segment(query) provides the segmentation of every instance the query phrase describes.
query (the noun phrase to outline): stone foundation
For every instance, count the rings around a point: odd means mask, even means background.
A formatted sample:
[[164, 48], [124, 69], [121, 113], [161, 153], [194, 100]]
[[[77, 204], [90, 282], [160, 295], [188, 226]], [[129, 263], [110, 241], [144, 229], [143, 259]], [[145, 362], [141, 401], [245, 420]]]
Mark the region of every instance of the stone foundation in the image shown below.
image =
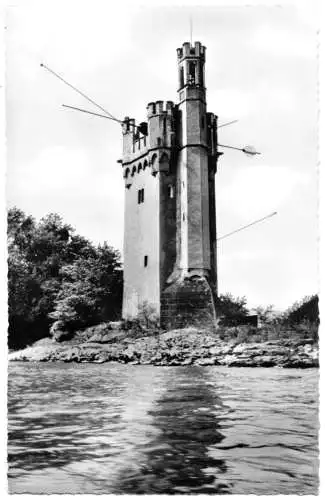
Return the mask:
[[214, 331], [216, 328], [216, 318], [214, 298], [210, 285], [205, 277], [194, 276], [184, 278], [180, 281], [176, 281], [165, 289], [161, 295], [161, 311], [160, 318], [162, 328], [167, 329], [183, 328], [191, 326], [194, 326]]

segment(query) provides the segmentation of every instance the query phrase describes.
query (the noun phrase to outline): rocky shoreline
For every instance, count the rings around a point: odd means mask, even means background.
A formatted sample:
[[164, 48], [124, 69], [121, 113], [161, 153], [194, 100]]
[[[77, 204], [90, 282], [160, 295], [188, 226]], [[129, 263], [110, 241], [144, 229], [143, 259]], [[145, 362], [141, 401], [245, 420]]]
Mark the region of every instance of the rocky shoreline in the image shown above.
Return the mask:
[[219, 365], [233, 367], [260, 367], [311, 368], [319, 366], [318, 347], [312, 339], [302, 339], [296, 340], [286, 339], [255, 343], [240, 342], [236, 340], [224, 341], [214, 334], [210, 334], [193, 328], [188, 328], [137, 338], [132, 338], [125, 332], [113, 332], [100, 335], [96, 334], [88, 338], [81, 338], [59, 343], [51, 339], [43, 339], [30, 347], [9, 354], [9, 361], [53, 362], [58, 361], [64, 362], [91, 363], [117, 362], [127, 364], [145, 364], [161, 366], [194, 365], [206, 366], [213, 365]]

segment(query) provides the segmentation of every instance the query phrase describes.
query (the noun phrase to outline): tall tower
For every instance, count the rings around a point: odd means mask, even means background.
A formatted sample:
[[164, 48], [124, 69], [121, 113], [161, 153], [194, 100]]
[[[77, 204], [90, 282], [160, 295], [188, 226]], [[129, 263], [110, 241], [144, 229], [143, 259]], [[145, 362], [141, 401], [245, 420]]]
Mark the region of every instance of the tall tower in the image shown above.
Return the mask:
[[177, 50], [178, 58], [179, 84], [179, 102], [178, 106], [179, 114], [179, 150], [177, 170], [178, 190], [178, 202], [177, 206], [179, 223], [178, 240], [178, 267], [186, 275], [190, 270], [203, 276], [209, 275], [211, 264], [209, 241], [210, 236], [208, 177], [208, 160], [206, 124], [206, 94], [204, 84], [205, 48], [197, 41], [193, 49], [189, 43], [185, 43], [182, 48]]
[[215, 321], [215, 302], [217, 277], [216, 252], [215, 175], [218, 155], [217, 148], [217, 116], [206, 112], [206, 94], [204, 69], [206, 48], [196, 41], [193, 47], [187, 42], [177, 50], [178, 62], [178, 103], [157, 101], [147, 105], [148, 121], [136, 128], [133, 120], [126, 118], [123, 125], [123, 166], [126, 189], [125, 202], [124, 279], [123, 317], [135, 317], [144, 305], [150, 305], [160, 318], [163, 325], [169, 328], [199, 323], [213, 326]]

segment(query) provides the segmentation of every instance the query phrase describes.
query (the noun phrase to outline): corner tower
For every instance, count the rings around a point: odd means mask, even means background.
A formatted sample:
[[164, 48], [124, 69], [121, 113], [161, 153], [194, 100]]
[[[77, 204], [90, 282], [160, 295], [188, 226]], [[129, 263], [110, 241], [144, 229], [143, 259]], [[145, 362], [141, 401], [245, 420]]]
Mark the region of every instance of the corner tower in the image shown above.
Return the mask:
[[196, 41], [193, 47], [189, 42], [177, 49], [178, 65], [178, 104], [159, 101], [149, 103], [147, 107], [148, 122], [136, 127], [133, 120], [126, 118], [123, 125], [123, 166], [126, 190], [125, 197], [124, 268], [123, 316], [133, 318], [139, 313], [143, 304], [148, 303], [153, 307], [166, 328], [179, 327], [195, 323], [215, 325], [215, 309], [214, 302], [217, 281], [216, 248], [215, 180], [217, 157], [217, 117], [206, 110], [205, 65], [205, 47]]

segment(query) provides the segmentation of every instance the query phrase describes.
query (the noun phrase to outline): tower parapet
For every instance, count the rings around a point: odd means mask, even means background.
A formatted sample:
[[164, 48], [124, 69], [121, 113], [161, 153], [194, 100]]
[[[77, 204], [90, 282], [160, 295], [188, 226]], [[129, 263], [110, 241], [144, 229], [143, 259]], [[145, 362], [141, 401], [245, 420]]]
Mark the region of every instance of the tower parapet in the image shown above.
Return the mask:
[[148, 122], [143, 122], [138, 126], [135, 125], [135, 120], [128, 117], [124, 119], [122, 127], [123, 135], [123, 158], [121, 161], [124, 172], [125, 184], [127, 188], [131, 187], [134, 175], [143, 169], [138, 165], [146, 165], [151, 168], [151, 172], [154, 176], [159, 172], [163, 172], [168, 173], [170, 169], [171, 158], [175, 156], [176, 132], [176, 125], [175, 116], [177, 108], [172, 101], [160, 101], [150, 102], [147, 106], [147, 112]]
[[172, 101], [158, 101], [149, 103], [147, 107], [148, 125], [148, 129], [149, 149], [163, 148], [170, 148], [174, 145], [175, 129], [175, 122], [174, 118], [175, 112], [175, 107]]
[[140, 157], [146, 154], [148, 150], [147, 123], [143, 121], [138, 127], [135, 123], [135, 121], [133, 118], [125, 117], [122, 125], [123, 141], [123, 157], [121, 162], [124, 170]]
[[[180, 100], [181, 101], [187, 98], [199, 97], [205, 102], [205, 80], [204, 76], [205, 54], [206, 48], [199, 42], [195, 42], [193, 47], [189, 42], [185, 42], [181, 48], [177, 49], [178, 61], [179, 87], [178, 91]], [[196, 88], [196, 95], [191, 91]]]
[[201, 57], [205, 62], [205, 57], [206, 47], [201, 44], [202, 43], [197, 41], [194, 43], [194, 47], [193, 48], [189, 42], [184, 42], [182, 48], [178, 48], [177, 51], [177, 55], [179, 60], [185, 59], [187, 57], [194, 57], [192, 56]]

